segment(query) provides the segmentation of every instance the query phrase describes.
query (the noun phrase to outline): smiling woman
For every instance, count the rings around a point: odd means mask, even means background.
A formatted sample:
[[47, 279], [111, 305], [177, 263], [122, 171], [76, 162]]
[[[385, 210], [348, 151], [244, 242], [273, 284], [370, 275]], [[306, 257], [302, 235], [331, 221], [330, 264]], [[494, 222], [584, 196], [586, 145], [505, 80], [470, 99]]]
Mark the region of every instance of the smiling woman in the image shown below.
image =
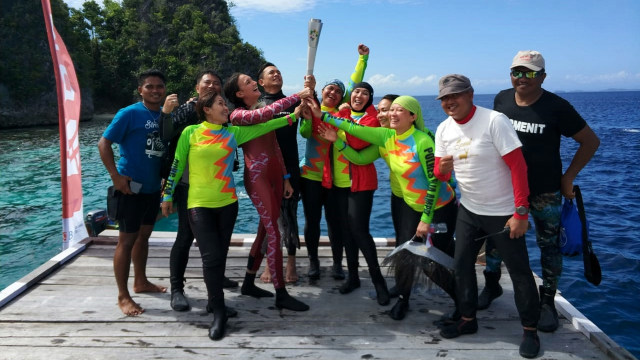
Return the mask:
[[[276, 293], [276, 307], [305, 312], [309, 307], [289, 295], [285, 287], [282, 264], [281, 236], [277, 222], [280, 215], [280, 205], [283, 197], [290, 198], [293, 192], [280, 148], [274, 132], [269, 132], [263, 136], [243, 144], [244, 162], [244, 180], [247, 191], [260, 217], [260, 222], [255, 242], [253, 243], [249, 257], [244, 281], [241, 290], [242, 294], [257, 297], [273, 297], [272, 293], [259, 288], [254, 284], [256, 273], [260, 266], [264, 256], [262, 245], [266, 237], [267, 245], [267, 264]], [[236, 107], [230, 117], [232, 124], [242, 126], [263, 123], [277, 114], [299, 102], [301, 98], [309, 99], [313, 94], [313, 90], [306, 88], [296, 94], [286, 97], [266, 106], [258, 101], [261, 95], [256, 82], [247, 74], [233, 73], [224, 86], [225, 95]], [[291, 116], [287, 116], [291, 126]]]
[[[171, 211], [176, 186], [189, 162], [189, 185], [187, 205], [190, 226], [198, 242], [203, 262], [204, 278], [208, 294], [207, 310], [214, 312], [214, 319], [209, 330], [209, 337], [213, 340], [218, 340], [224, 337], [228, 313], [224, 300], [223, 285], [227, 254], [239, 207], [232, 170], [237, 146], [269, 133], [282, 126], [291, 125], [291, 118], [280, 118], [249, 126], [223, 126], [227, 123], [228, 108], [223, 97], [214, 91], [202, 94], [199, 98], [196, 107], [199, 117], [207, 120], [200, 124], [187, 127], [181, 134], [171, 172], [165, 186], [162, 207], [163, 215], [168, 216]], [[275, 304], [282, 305], [280, 297]], [[300, 111], [296, 109], [294, 116], [299, 115]], [[243, 283], [243, 294], [247, 293]]]

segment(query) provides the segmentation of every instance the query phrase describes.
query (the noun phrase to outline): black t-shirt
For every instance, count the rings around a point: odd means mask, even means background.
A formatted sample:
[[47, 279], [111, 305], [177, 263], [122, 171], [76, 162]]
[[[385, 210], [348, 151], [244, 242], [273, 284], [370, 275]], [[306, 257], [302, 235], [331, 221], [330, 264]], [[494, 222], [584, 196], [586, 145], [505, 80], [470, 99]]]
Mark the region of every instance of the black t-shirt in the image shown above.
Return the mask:
[[[299, 185], [300, 171], [299, 166], [299, 156], [297, 140], [297, 136], [298, 126], [286, 126], [275, 130], [278, 143], [281, 150], [287, 172], [291, 175], [290, 182], [296, 194], [298, 194], [300, 190]], [[264, 93], [263, 99], [266, 105], [269, 105], [278, 100], [286, 97], [281, 91], [275, 94]], [[274, 114], [273, 118], [282, 117], [293, 113], [299, 102], [279, 113]]]
[[572, 137], [586, 126], [586, 121], [582, 118], [568, 101], [544, 89], [542, 96], [533, 105], [521, 107], [515, 103], [515, 89], [511, 88], [500, 92], [494, 99], [494, 110], [501, 112], [509, 117], [523, 145], [522, 150], [527, 166], [530, 195], [554, 192], [560, 190], [560, 181], [562, 174], [562, 164], [560, 156], [560, 148], [561, 136]]

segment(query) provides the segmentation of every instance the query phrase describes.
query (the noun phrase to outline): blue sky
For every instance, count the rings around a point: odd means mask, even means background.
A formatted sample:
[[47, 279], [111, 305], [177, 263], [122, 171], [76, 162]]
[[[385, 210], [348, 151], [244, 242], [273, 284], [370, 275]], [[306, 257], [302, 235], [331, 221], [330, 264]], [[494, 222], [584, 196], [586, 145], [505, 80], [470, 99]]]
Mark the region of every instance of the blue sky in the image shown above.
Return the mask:
[[[508, 73], [512, 58], [518, 50], [531, 49], [540, 51], [546, 59], [547, 77], [543, 86], [550, 91], [595, 91], [615, 88], [640, 90], [640, 1], [632, 0], [557, 0], [551, 1], [495, 0], [491, 1], [469, 0], [426, 1], [404, 0], [354, 0], [350, 1], [328, 0], [234, 0], [231, 10], [242, 38], [262, 50], [266, 59], [276, 64], [283, 73], [285, 94], [301, 89], [306, 68], [308, 20], [312, 18], [322, 19], [323, 24], [314, 71], [319, 88], [331, 78], [348, 79], [357, 59], [357, 45], [362, 42], [370, 47], [371, 53], [364, 80], [372, 84], [377, 95], [388, 93], [419, 95], [436, 95], [439, 77], [451, 73], [460, 73], [469, 76], [477, 93], [492, 94], [511, 85]], [[66, 0], [73, 7], [79, 7], [83, 0]]]

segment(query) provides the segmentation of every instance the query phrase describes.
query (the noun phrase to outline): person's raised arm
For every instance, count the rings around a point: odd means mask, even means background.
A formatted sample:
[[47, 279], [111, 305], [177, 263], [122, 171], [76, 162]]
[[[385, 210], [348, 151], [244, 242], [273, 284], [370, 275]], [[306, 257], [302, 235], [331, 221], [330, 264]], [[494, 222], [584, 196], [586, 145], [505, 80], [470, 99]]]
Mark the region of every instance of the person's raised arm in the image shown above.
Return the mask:
[[174, 137], [187, 126], [195, 124], [199, 122], [197, 116], [195, 108], [196, 102], [195, 100], [190, 100], [179, 106], [175, 107], [171, 105], [170, 99], [168, 96], [162, 109], [160, 120], [160, 134], [163, 141], [171, 140]]
[[359, 44], [357, 50], [359, 54], [358, 60], [354, 71], [351, 76], [347, 85], [344, 96], [342, 102], [348, 102], [351, 97], [351, 93], [356, 83], [362, 82], [364, 78], [364, 74], [366, 69], [369, 55], [369, 48], [363, 44]]

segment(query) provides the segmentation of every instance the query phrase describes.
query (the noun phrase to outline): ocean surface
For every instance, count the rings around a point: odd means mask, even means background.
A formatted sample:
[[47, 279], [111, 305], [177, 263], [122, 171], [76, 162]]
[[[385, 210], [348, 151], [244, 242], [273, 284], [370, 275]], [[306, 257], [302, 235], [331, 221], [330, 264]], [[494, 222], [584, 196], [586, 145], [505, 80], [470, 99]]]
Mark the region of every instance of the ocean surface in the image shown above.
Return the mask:
[[[616, 342], [640, 358], [640, 300], [640, 243], [637, 238], [640, 233], [640, 169], [637, 163], [640, 158], [640, 92], [591, 92], [558, 94], [571, 102], [601, 139], [601, 146], [593, 159], [575, 181], [582, 189], [594, 249], [602, 268], [602, 283], [597, 287], [584, 279], [582, 257], [565, 258], [563, 275], [560, 284], [561, 294]], [[0, 130], [0, 167], [2, 174], [0, 185], [0, 290], [22, 277], [61, 251], [61, 206], [58, 127], [51, 127]], [[89, 210], [106, 208], [106, 188], [112, 183], [99, 158], [97, 142], [111, 118], [102, 116], [80, 124], [80, 141], [85, 215]], [[372, 236], [393, 237], [389, 206], [388, 171], [384, 162], [378, 160], [380, 187], [375, 195], [371, 226]], [[244, 189], [240, 171], [235, 173], [240, 203], [239, 215], [234, 233], [256, 233], [258, 217]], [[433, 130], [446, 116], [433, 96], [418, 97], [422, 105], [426, 125]], [[532, 269], [540, 275], [539, 254], [534, 233], [530, 231], [527, 236]], [[562, 146], [565, 169], [578, 145], [571, 139], [564, 139]], [[175, 231], [178, 219], [173, 216], [156, 223], [156, 230]], [[492, 108], [494, 95], [475, 95], [475, 104]], [[299, 209], [300, 230], [304, 224], [301, 205]], [[300, 259], [299, 266], [306, 266], [306, 260]], [[304, 140], [300, 138], [300, 149], [304, 148]], [[323, 219], [323, 235], [327, 234]]]

